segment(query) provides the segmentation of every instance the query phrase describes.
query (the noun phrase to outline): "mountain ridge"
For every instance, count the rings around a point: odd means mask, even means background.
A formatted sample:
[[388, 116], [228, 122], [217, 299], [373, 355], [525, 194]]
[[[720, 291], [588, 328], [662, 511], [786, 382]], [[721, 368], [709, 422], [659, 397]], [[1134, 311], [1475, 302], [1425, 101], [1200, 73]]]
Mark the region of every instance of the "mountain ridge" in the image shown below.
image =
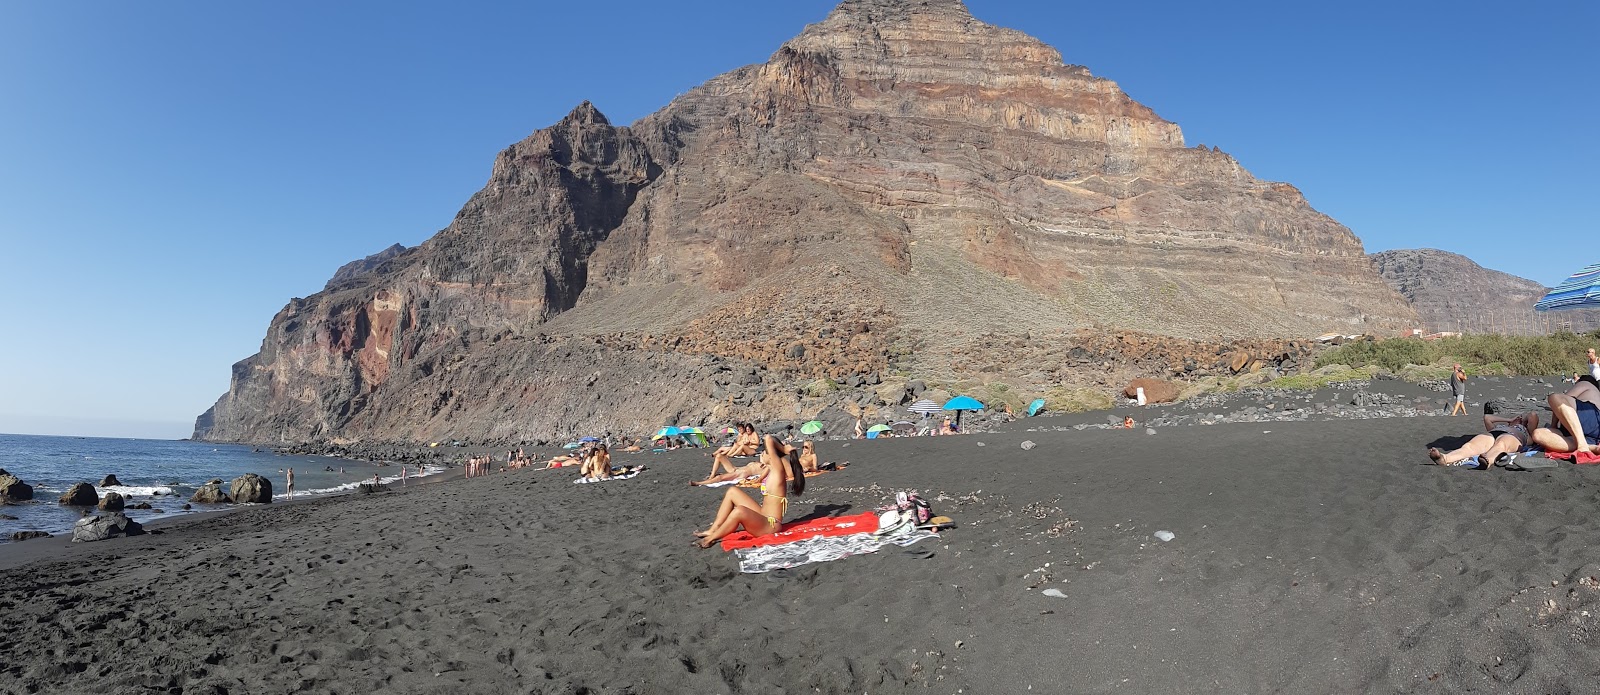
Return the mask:
[[[1417, 314], [1373, 269], [1354, 233], [1316, 210], [1290, 184], [1259, 181], [1221, 150], [1186, 146], [1180, 127], [1031, 36], [977, 21], [958, 0], [847, 0], [760, 62], [713, 78], [628, 126], [614, 126], [589, 102], [498, 154], [488, 181], [441, 232], [416, 247], [342, 268], [324, 291], [292, 302], [272, 320], [260, 353], [235, 365], [229, 389], [197, 427], [196, 438], [260, 442], [508, 436], [512, 433], [640, 429], [666, 418], [769, 417], [841, 407], [838, 396], [814, 395], [794, 385], [909, 373], [947, 382], [1005, 383], [1042, 391], [1102, 383], [1119, 372], [1070, 373], [991, 353], [995, 343], [1053, 340], [1039, 355], [1072, 344], [1080, 333], [1131, 331], [1192, 341], [1225, 337], [1287, 356], [1283, 341], [1324, 332], [1394, 331], [1417, 322]], [[1162, 369], [1197, 361], [1173, 342]], [[852, 406], [893, 408], [889, 400], [862, 395]]]

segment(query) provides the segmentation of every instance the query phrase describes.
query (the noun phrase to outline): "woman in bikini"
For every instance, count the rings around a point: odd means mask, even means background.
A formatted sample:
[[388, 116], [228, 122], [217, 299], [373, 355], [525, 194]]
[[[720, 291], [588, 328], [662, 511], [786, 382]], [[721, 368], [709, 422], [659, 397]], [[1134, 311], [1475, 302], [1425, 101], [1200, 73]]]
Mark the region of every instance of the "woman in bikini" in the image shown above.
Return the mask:
[[764, 477], [766, 465], [763, 461], [758, 460], [736, 468], [732, 472], [713, 475], [703, 480], [690, 482], [690, 486], [703, 486], [728, 481], [740, 482], [752, 478]]
[[720, 448], [715, 451], [713, 457], [713, 465], [708, 476], [716, 476], [721, 471], [733, 472], [737, 467], [732, 464], [732, 456], [747, 456], [756, 453], [761, 445], [761, 438], [751, 423], [736, 423], [736, 429], [738, 433], [734, 443]]
[[787, 508], [786, 486], [790, 494], [798, 495], [804, 492], [805, 478], [799, 462], [799, 450], [781, 443], [775, 437], [769, 436], [765, 439], [762, 460], [765, 465], [765, 474], [760, 487], [764, 500], [758, 505], [747, 493], [736, 487], [730, 487], [725, 494], [714, 521], [708, 529], [695, 533], [701, 539], [696, 543], [702, 548], [709, 547], [718, 540], [741, 528], [755, 536], [769, 535], [779, 530]]
[[1461, 447], [1449, 452], [1444, 452], [1436, 448], [1430, 448], [1428, 454], [1435, 464], [1446, 466], [1473, 466], [1486, 469], [1499, 462], [1501, 457], [1519, 451], [1530, 443], [1533, 431], [1538, 428], [1539, 420], [1537, 413], [1527, 413], [1515, 418], [1508, 418], [1491, 415], [1484, 415], [1484, 424], [1487, 434], [1478, 434]]

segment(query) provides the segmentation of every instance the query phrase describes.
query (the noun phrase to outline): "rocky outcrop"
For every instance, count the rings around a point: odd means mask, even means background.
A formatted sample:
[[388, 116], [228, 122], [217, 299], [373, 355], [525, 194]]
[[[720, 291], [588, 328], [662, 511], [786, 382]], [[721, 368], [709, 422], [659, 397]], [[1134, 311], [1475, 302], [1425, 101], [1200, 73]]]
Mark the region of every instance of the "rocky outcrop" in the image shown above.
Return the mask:
[[48, 532], [38, 531], [20, 531], [10, 534], [10, 540], [17, 542], [40, 538], [47, 538], [52, 536]]
[[1409, 301], [1419, 316], [1418, 328], [1427, 333], [1443, 332], [1494, 333], [1518, 335], [1543, 334], [1560, 328], [1583, 333], [1600, 327], [1600, 311], [1584, 310], [1539, 313], [1532, 308], [1549, 289], [1537, 282], [1480, 266], [1467, 257], [1435, 249], [1406, 249], [1386, 251], [1371, 255], [1371, 262], [1384, 281]]
[[1123, 396], [1127, 398], [1136, 398], [1140, 390], [1143, 390], [1146, 403], [1167, 403], [1176, 401], [1183, 391], [1182, 386], [1173, 382], [1157, 379], [1142, 378], [1132, 380], [1123, 390]]
[[272, 502], [272, 485], [270, 480], [256, 474], [246, 474], [233, 480], [230, 486], [229, 496], [234, 503], [243, 504], [266, 504]]
[[123, 485], [114, 474], [108, 474], [102, 479], [98, 485], [100, 487], [117, 486], [121, 486]]
[[19, 502], [33, 499], [33, 489], [17, 477], [0, 468], [0, 504], [11, 502]]
[[114, 492], [108, 492], [100, 498], [97, 506], [100, 510], [114, 512], [123, 511], [125, 506], [125, 499], [121, 494]]
[[123, 513], [117, 512], [86, 517], [77, 521], [72, 530], [72, 542], [91, 542], [104, 540], [119, 536], [133, 536], [145, 534], [141, 524], [130, 519]]
[[228, 392], [197, 421], [195, 438], [265, 443], [554, 438], [596, 430], [643, 431], [675, 418], [764, 419], [805, 406], [797, 385], [837, 383], [900, 371], [988, 381], [1000, 374], [1042, 389], [1060, 380], [994, 347], [1045, 335], [1134, 332], [1183, 339], [1217, 336], [1276, 338], [1395, 329], [1417, 321], [1411, 308], [1375, 275], [1353, 233], [1311, 207], [1294, 186], [1258, 180], [1220, 149], [1188, 145], [1179, 127], [1035, 39], [978, 21], [956, 0], [847, 0], [761, 63], [718, 76], [629, 127], [614, 126], [589, 103], [498, 154], [487, 183], [440, 233], [413, 249], [391, 249], [340, 270], [321, 293], [293, 300], [273, 319], [259, 353], [235, 365]]
[[86, 506], [94, 506], [99, 502], [99, 497], [94, 487], [84, 481], [73, 485], [59, 498], [58, 503], [63, 505]]
[[192, 495], [190, 502], [206, 504], [218, 504], [231, 503], [231, 499], [221, 486], [221, 482], [217, 481], [203, 485]]

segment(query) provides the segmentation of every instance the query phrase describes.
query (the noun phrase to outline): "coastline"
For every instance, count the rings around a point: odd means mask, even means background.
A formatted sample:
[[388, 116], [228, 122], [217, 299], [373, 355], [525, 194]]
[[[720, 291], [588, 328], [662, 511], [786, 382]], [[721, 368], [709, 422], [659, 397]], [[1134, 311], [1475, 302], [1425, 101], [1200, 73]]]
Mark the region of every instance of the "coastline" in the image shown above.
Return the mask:
[[[1004, 433], [819, 443], [820, 456], [852, 465], [814, 479], [791, 502], [791, 516], [852, 514], [872, 509], [898, 490], [917, 489], [956, 524], [939, 538], [908, 547], [762, 574], [741, 574], [732, 554], [690, 547], [690, 531], [704, 525], [723, 491], [688, 488], [710, 465], [704, 450], [618, 455], [618, 464], [648, 464], [640, 478], [572, 486], [572, 471], [527, 469], [376, 494], [343, 495], [249, 508], [160, 527], [163, 533], [91, 544], [0, 568], [0, 601], [12, 605], [15, 630], [0, 639], [15, 664], [0, 669], [0, 688], [109, 692], [136, 687], [226, 688], [233, 692], [323, 691], [708, 692], [1147, 692], [1216, 691], [1584, 690], [1600, 662], [1583, 637], [1600, 627], [1600, 573], [1588, 541], [1600, 528], [1590, 502], [1600, 491], [1600, 468], [1567, 466], [1534, 472], [1475, 471], [1425, 466], [1425, 447], [1461, 441], [1482, 427], [1477, 417], [1406, 417], [1107, 429], [1073, 429], [1109, 419], [1104, 413], [1018, 422]], [[54, 670], [66, 635], [74, 635], [84, 673]], [[1509, 392], [1539, 388], [1528, 382], [1503, 384]], [[132, 636], [149, 648], [119, 647]]]

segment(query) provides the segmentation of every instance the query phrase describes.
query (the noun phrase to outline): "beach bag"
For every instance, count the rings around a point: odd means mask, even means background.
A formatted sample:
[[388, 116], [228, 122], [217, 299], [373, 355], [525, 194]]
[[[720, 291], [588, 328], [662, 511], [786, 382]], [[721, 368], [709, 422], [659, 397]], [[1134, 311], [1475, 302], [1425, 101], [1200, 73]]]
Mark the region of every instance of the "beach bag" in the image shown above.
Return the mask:
[[931, 505], [912, 490], [897, 493], [896, 500], [896, 508], [902, 517], [906, 517], [910, 522], [916, 525], [926, 525], [932, 517]]

